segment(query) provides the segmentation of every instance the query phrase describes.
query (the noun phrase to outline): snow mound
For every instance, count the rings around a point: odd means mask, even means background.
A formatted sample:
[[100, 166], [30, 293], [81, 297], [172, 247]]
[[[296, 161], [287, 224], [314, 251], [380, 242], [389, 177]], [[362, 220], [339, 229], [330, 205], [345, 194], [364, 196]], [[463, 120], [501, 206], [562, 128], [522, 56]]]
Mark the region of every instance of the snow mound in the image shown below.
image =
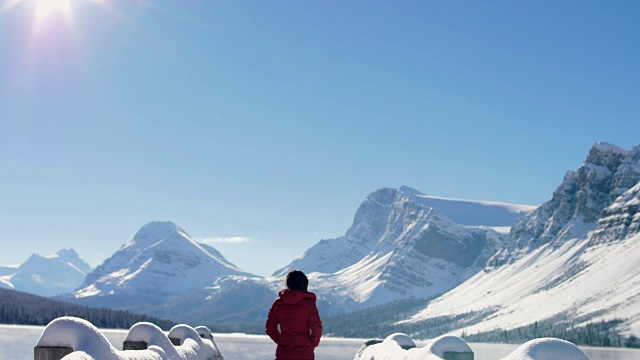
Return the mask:
[[443, 335], [431, 341], [426, 347], [430, 353], [439, 357], [444, 358], [444, 352], [459, 352], [463, 353], [468, 352], [473, 352], [473, 351], [464, 340], [459, 337], [455, 336], [447, 335]]
[[80, 352], [88, 354], [96, 354], [98, 358], [107, 360], [114, 359], [119, 359], [116, 353], [117, 351], [109, 342], [107, 338], [91, 323], [83, 319], [72, 317], [62, 317], [54, 320], [46, 327], [37, 343], [36, 347], [68, 347]]
[[456, 353], [474, 353], [464, 340], [456, 336], [446, 335], [436, 338], [422, 348], [416, 348], [413, 340], [405, 334], [397, 333], [389, 336], [381, 342], [374, 340], [367, 341], [354, 357], [355, 360], [442, 360], [447, 352]]
[[386, 341], [394, 341], [401, 347], [405, 349], [413, 348], [417, 347], [414, 341], [407, 335], [402, 333], [395, 333], [393, 334], [388, 336], [385, 340]]
[[542, 338], [532, 340], [522, 345], [509, 355], [502, 360], [554, 360], [558, 359], [567, 360], [589, 360], [585, 353], [572, 343], [564, 340], [553, 338]]
[[203, 339], [196, 330], [186, 325], [178, 325], [173, 328], [169, 335], [180, 340], [181, 346], [174, 346], [160, 328], [150, 323], [137, 323], [130, 329], [125, 341], [145, 342], [150, 346], [145, 350], [131, 350], [119, 351], [114, 348], [103, 334], [91, 323], [83, 319], [72, 317], [62, 317], [52, 321], [45, 329], [37, 344], [36, 348], [54, 348], [67, 347], [73, 349], [73, 352], [65, 356], [62, 360], [162, 360], [166, 359], [179, 360], [220, 360], [224, 358], [211, 339]]

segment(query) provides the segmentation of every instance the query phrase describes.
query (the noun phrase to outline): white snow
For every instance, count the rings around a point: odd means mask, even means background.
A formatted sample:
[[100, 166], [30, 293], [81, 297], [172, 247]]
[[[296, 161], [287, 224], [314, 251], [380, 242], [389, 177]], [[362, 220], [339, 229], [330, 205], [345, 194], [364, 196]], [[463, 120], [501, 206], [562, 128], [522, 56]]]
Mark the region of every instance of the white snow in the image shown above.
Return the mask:
[[416, 348], [414, 343], [407, 334], [396, 333], [389, 336], [380, 343], [371, 345], [358, 352], [353, 360], [443, 360], [445, 352], [473, 352], [464, 340], [458, 337], [447, 335], [436, 338], [421, 348]]
[[[410, 337], [400, 332], [389, 336], [381, 342], [366, 346], [365, 344], [356, 354], [353, 360], [443, 360], [446, 352], [461, 353], [473, 353], [472, 348], [462, 339], [456, 336], [444, 335], [432, 340], [422, 348], [418, 348]], [[572, 343], [563, 340], [552, 338], [542, 338], [532, 340], [520, 346], [510, 354], [503, 358], [503, 360], [589, 360], [585, 353]]]
[[511, 226], [491, 226], [490, 228], [502, 235], [504, 236], [508, 236], [510, 232], [511, 228]]
[[[202, 339], [196, 330], [186, 325], [177, 325], [170, 331], [168, 338], [156, 325], [149, 323], [139, 323], [134, 325], [127, 335], [126, 340], [133, 341], [144, 341], [149, 345], [147, 350], [136, 350], [118, 351], [111, 345], [106, 337], [94, 326], [86, 320], [73, 317], [63, 317], [54, 320], [45, 328], [37, 344], [38, 347], [70, 347], [75, 351], [64, 357], [64, 360], [160, 360], [168, 359], [175, 360], [214, 360], [223, 359], [222, 355], [210, 339]], [[169, 339], [169, 337], [180, 338], [181, 346], [174, 346]]]
[[432, 196], [420, 194], [414, 196], [427, 200], [435, 200], [451, 202], [455, 202], [472, 204], [476, 204], [487, 207], [501, 207], [508, 211], [508, 212], [522, 214], [527, 213], [536, 209], [538, 205], [534, 205], [518, 204], [501, 202], [481, 200], [475, 200], [454, 198], [446, 197]]
[[522, 345], [502, 360], [563, 360], [589, 360], [585, 353], [572, 343], [563, 340], [552, 338], [542, 338], [532, 340]]
[[406, 322], [416, 322], [439, 316], [458, 315], [473, 312], [496, 311], [481, 322], [464, 328], [467, 333], [483, 332], [498, 329], [511, 329], [527, 325], [564, 313], [569, 313], [576, 318], [586, 314], [591, 323], [602, 320], [629, 319], [620, 326], [623, 333], [639, 335], [640, 318], [636, 299], [640, 298], [640, 269], [637, 265], [640, 254], [640, 233], [624, 241], [588, 248], [588, 239], [574, 239], [561, 244], [557, 249], [551, 243], [539, 248], [510, 265], [502, 267], [490, 272], [480, 272], [456, 288], [432, 302], [422, 311], [409, 318]]
[[10, 280], [10, 276], [2, 276], [4, 277], [0, 277], [0, 287], [2, 287], [10, 289], [15, 289], [14, 285], [12, 284]]

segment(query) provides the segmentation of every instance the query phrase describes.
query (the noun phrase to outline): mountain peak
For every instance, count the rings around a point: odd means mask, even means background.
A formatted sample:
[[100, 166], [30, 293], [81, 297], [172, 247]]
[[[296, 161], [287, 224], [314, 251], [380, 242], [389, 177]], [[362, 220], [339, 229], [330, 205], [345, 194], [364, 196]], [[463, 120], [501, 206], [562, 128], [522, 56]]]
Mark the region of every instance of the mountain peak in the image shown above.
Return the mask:
[[68, 259], [72, 260], [79, 259], [79, 255], [74, 249], [71, 248], [67, 249], [61, 249], [52, 256], [56, 256], [62, 259]]
[[146, 247], [158, 242], [170, 238], [180, 238], [190, 240], [191, 238], [188, 233], [171, 221], [153, 221], [141, 227], [135, 235], [132, 241], [124, 245], [125, 248], [134, 245], [142, 247]]
[[424, 194], [417, 190], [408, 186], [404, 185], [402, 185], [401, 187], [400, 185], [399, 191], [408, 195], [424, 195]]
[[140, 228], [137, 234], [155, 233], [155, 234], [175, 232], [178, 231], [183, 232], [185, 231], [174, 223], [170, 221], [153, 221], [148, 223]]
[[183, 293], [210, 285], [215, 277], [231, 275], [253, 276], [243, 272], [222, 257], [217, 257], [217, 250], [197, 244], [181, 227], [169, 221], [156, 221], [144, 225], [135, 235], [133, 239], [122, 247], [88, 276], [74, 296], [80, 298], [101, 295], [113, 295], [119, 297], [120, 301], [128, 301], [140, 294], [144, 294], [154, 301], [160, 301], [165, 294]]
[[624, 157], [630, 152], [616, 145], [604, 142], [598, 142], [591, 148], [587, 157], [585, 163], [592, 164], [605, 167], [611, 170], [618, 168]]

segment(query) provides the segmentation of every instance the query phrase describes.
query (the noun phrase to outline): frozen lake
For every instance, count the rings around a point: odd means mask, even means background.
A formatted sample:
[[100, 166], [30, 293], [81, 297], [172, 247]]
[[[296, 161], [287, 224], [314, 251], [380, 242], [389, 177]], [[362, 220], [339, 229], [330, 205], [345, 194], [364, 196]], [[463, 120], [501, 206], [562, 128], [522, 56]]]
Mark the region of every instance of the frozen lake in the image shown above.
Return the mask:
[[[268, 337], [260, 335], [228, 334], [214, 334], [214, 338], [218, 346], [227, 360], [260, 359], [272, 359], [275, 351], [275, 346]], [[0, 360], [33, 360], [33, 349], [45, 327], [29, 326], [0, 325]], [[316, 350], [316, 359], [321, 360], [351, 360], [362, 343], [362, 339], [323, 338], [321, 344]], [[591, 360], [640, 360], [640, 350], [609, 348], [600, 348], [582, 347]], [[474, 351], [476, 360], [498, 360], [513, 351], [517, 346], [502, 344], [479, 344], [474, 343], [469, 344]], [[102, 330], [116, 348], [121, 349], [127, 330]], [[423, 346], [426, 342], [419, 341], [417, 346]]]

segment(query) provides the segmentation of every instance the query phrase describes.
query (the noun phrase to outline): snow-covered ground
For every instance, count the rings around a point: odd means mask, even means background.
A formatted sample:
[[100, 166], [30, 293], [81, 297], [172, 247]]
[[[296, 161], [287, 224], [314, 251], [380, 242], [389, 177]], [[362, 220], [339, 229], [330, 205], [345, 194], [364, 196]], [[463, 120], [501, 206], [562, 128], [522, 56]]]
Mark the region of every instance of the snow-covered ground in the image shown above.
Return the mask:
[[[227, 360], [238, 360], [267, 359], [272, 358], [276, 347], [266, 335], [222, 334], [213, 334], [216, 343]], [[45, 327], [36, 326], [0, 325], [0, 359], [33, 360], [33, 349]], [[316, 358], [324, 360], [351, 360], [362, 344], [362, 339], [323, 338], [321, 344], [316, 350]], [[640, 360], [640, 350], [609, 348], [580, 347], [591, 360]], [[500, 359], [514, 351], [519, 346], [506, 344], [480, 344], [470, 343], [470, 347], [474, 350], [476, 360], [495, 360]], [[121, 349], [128, 330], [118, 330], [104, 329], [100, 330], [117, 349]], [[416, 345], [421, 347], [426, 345], [427, 341], [417, 341]]]
[[487, 309], [497, 310], [493, 316], [477, 324], [464, 328], [467, 333], [485, 332], [496, 328], [511, 329], [547, 319], [563, 313], [575, 312], [576, 316], [596, 314], [588, 317], [589, 321], [611, 320], [617, 318], [626, 319], [623, 330], [630, 334], [640, 334], [640, 321], [637, 303], [632, 300], [640, 295], [640, 270], [637, 266], [637, 261], [640, 257], [640, 234], [626, 241], [587, 248], [587, 239], [568, 241], [555, 250], [550, 246], [541, 247], [514, 263], [496, 271], [479, 273], [460, 286], [430, 304], [426, 309], [410, 318], [407, 322], [416, 322], [434, 317], [467, 313]]

